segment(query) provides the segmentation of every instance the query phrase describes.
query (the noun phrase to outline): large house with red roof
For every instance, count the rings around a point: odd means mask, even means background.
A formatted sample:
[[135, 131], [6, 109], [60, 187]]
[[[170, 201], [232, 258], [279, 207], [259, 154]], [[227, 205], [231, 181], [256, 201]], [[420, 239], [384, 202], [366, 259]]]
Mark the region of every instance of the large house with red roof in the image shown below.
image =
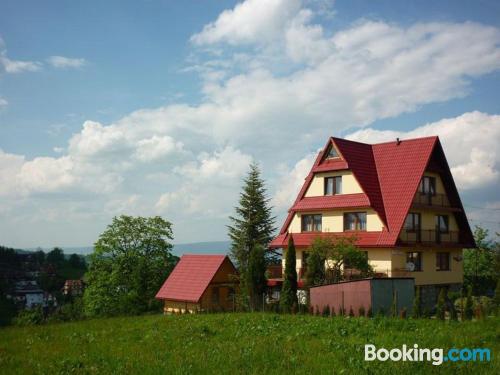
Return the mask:
[[232, 311], [235, 307], [235, 293], [238, 287], [237, 277], [237, 271], [227, 255], [209, 255], [187, 254], [182, 256], [178, 263], [158, 292], [155, 298], [164, 301], [164, 313], [193, 313], [201, 311]]
[[309, 247], [316, 236], [338, 237], [355, 235], [359, 248], [366, 252], [370, 263], [380, 277], [414, 277], [416, 285], [421, 286], [423, 294], [435, 296], [437, 289], [444, 286], [454, 289], [458, 288], [463, 280], [462, 248], [475, 248], [475, 242], [439, 138], [435, 136], [373, 144], [367, 144], [331, 137], [318, 155], [278, 235], [269, 245], [273, 248], [286, 249], [289, 238], [292, 234], [297, 251], [297, 270], [299, 277], [303, 276]]

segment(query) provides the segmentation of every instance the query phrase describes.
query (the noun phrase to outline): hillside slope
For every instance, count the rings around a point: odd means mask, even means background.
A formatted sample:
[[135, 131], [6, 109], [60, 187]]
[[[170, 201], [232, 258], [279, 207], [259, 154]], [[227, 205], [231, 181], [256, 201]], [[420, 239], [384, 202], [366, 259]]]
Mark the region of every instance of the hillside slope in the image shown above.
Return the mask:
[[[409, 320], [328, 318], [254, 313], [250, 314], [230, 314], [163, 316], [159, 315], [93, 320], [71, 323], [21, 328], [12, 327], [0, 329], [0, 374], [43, 373], [97, 373], [101, 374], [152, 373], [231, 373], [297, 373], [308, 374], [341, 373], [349, 374], [372, 373], [400, 374], [473, 372], [478, 373], [500, 373], [500, 368], [497, 356], [500, 347], [498, 318], [466, 323], [445, 323], [433, 320]], [[392, 348], [417, 343], [421, 347], [435, 348], [466, 347], [489, 347], [492, 352], [492, 362], [446, 363], [436, 367], [429, 363], [389, 362], [364, 362], [364, 343], [372, 343], [380, 347]]]

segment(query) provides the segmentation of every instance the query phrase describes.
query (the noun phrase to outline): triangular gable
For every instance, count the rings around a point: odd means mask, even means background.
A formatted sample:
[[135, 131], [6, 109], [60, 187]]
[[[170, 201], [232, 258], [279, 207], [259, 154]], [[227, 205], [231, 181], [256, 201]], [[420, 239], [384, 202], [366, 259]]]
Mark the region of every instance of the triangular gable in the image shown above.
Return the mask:
[[226, 255], [203, 255], [187, 254], [182, 256], [180, 260], [160, 289], [155, 297], [158, 299], [163, 299], [192, 302], [197, 303], [224, 262], [229, 261], [234, 269], [234, 267]]
[[370, 202], [370, 206], [375, 210], [386, 227], [387, 223], [386, 216], [375, 163], [372, 149], [372, 145], [336, 138], [331, 139], [337, 146], [344, 156], [350, 169], [361, 188], [368, 197]]
[[476, 246], [473, 234], [466, 216], [465, 211], [458, 192], [442, 146], [440, 140], [438, 139], [432, 153], [428, 164], [425, 170], [430, 170], [434, 169], [440, 176], [448, 199], [452, 206], [460, 208], [460, 211], [454, 212], [456, 221], [459, 228], [459, 232], [461, 237], [460, 242], [464, 244], [466, 247], [475, 248]]

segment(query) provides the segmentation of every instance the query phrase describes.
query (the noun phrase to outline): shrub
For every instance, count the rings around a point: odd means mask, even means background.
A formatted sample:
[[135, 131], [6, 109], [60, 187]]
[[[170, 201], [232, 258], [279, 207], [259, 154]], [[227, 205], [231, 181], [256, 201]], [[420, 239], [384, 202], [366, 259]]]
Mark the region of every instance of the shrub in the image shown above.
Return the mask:
[[422, 311], [422, 317], [425, 318], [430, 318], [431, 316], [431, 311], [428, 307], [424, 307], [424, 309]]
[[353, 317], [355, 316], [354, 313], [352, 306], [350, 306], [349, 315], [349, 317]]
[[332, 307], [331, 310], [331, 316], [334, 317], [336, 316], [335, 307]]
[[14, 320], [14, 325], [24, 326], [35, 325], [44, 323], [44, 317], [42, 309], [40, 306], [34, 308], [29, 310], [21, 310]]
[[419, 286], [416, 289], [416, 293], [413, 305], [413, 317], [415, 318], [419, 318], [422, 316], [421, 303], [421, 290]]
[[358, 314], [360, 317], [364, 317], [365, 315], [365, 310], [364, 306], [360, 306], [358, 313]]
[[320, 316], [321, 315], [318, 305], [316, 305], [315, 310], [315, 314], [316, 316]]
[[445, 320], [445, 313], [446, 295], [446, 291], [443, 287], [440, 291], [437, 302], [436, 309], [436, 317], [441, 320]]
[[394, 292], [393, 299], [391, 306], [391, 316], [393, 317], [397, 317], [398, 313], [397, 302], [397, 294], [395, 293]]
[[400, 318], [402, 319], [406, 319], [407, 317], [407, 310], [408, 309], [404, 308], [400, 311]]
[[466, 301], [465, 305], [465, 309], [464, 313], [466, 321], [467, 320], [471, 320], [473, 316], [473, 304], [472, 293], [472, 289], [470, 286], [468, 289]]
[[323, 317], [329, 317], [330, 315], [330, 309], [329, 305], [325, 305], [323, 308], [323, 309], [322, 313]]
[[367, 312], [367, 317], [372, 318], [373, 316], [373, 312], [371, 307], [370, 307]]

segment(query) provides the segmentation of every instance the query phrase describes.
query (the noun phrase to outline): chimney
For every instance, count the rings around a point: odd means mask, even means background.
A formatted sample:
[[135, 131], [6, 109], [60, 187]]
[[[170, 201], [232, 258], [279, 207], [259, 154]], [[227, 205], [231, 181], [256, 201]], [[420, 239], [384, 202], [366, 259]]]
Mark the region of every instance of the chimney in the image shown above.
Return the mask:
[[396, 142], [398, 146], [400, 145], [401, 141], [399, 137], [397, 139], [396, 137]]

